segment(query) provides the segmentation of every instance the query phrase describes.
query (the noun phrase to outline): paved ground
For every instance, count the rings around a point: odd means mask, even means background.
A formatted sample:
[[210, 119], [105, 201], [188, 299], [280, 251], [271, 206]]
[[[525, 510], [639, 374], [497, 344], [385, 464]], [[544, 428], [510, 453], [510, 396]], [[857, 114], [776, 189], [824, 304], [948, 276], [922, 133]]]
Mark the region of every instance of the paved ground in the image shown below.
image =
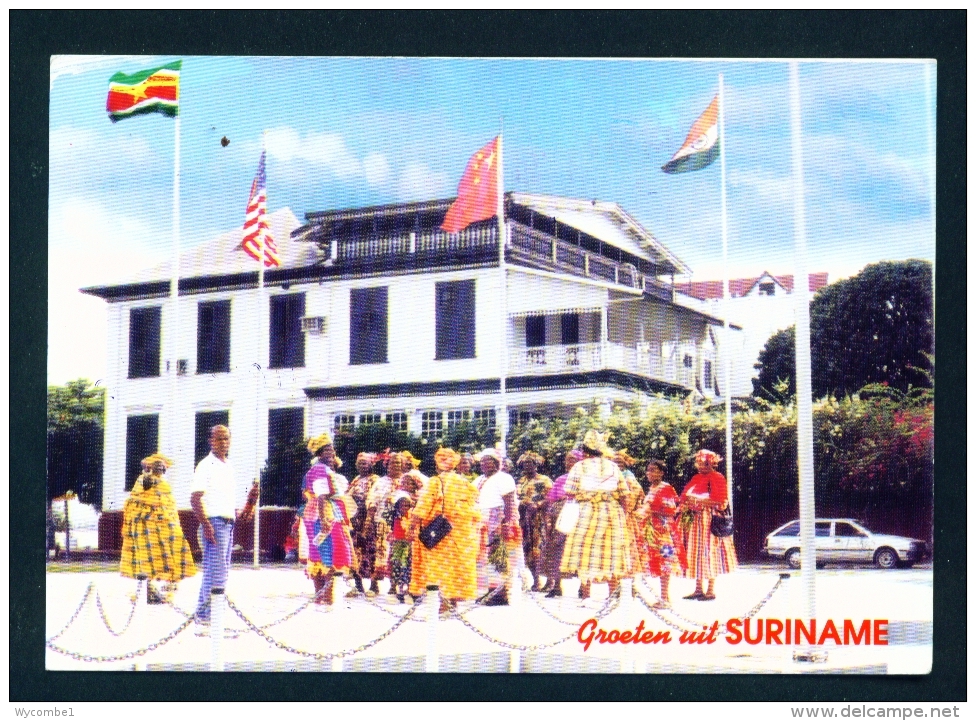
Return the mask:
[[[793, 661], [794, 645], [730, 644], [721, 636], [714, 644], [681, 644], [681, 631], [694, 631], [744, 615], [765, 598], [786, 568], [772, 563], [747, 566], [717, 582], [718, 599], [708, 603], [676, 599], [673, 610], [655, 615], [637, 600], [625, 600], [597, 623], [602, 630], [632, 630], [643, 620], [645, 630], [670, 632], [671, 642], [652, 645], [591, 644], [587, 651], [576, 637], [579, 624], [597, 616], [606, 596], [606, 586], [595, 586], [596, 600], [586, 607], [576, 597], [577, 581], [565, 580], [566, 598], [547, 600], [536, 594], [511, 607], [461, 607], [464, 619], [491, 640], [454, 618], [436, 623], [436, 646], [441, 670], [550, 672], [855, 673], [926, 674], [931, 667], [932, 575], [931, 568], [885, 571], [868, 568], [828, 568], [817, 572], [817, 617], [821, 624], [831, 617], [840, 628], [844, 619], [888, 619], [890, 646], [828, 646], [826, 663], [802, 664]], [[340, 603], [329, 613], [310, 606], [281, 623], [275, 623], [304, 605], [312, 585], [295, 566], [269, 566], [256, 569], [241, 565], [233, 568], [226, 595], [266, 636], [288, 648], [278, 648], [228, 610], [227, 625], [236, 637], [224, 639], [222, 650], [226, 670], [423, 671], [429, 640], [428, 608], [422, 607], [388, 637], [368, 649], [337, 659], [323, 657], [362, 646], [387, 632], [411, 606], [391, 604], [385, 594], [372, 603], [361, 597]], [[180, 627], [186, 618], [177, 610], [192, 611], [199, 587], [199, 576], [182, 582], [173, 607], [137, 605], [127, 626], [135, 582], [121, 577], [108, 564], [71, 570], [53, 565], [47, 577], [47, 638], [57, 635], [76, 611], [90, 584], [95, 588], [73, 623], [52, 643], [67, 651], [94, 657], [116, 657], [147, 648]], [[213, 648], [211, 638], [195, 636], [192, 625], [164, 644], [145, 654], [117, 660], [80, 660], [48, 648], [46, 664], [49, 670], [209, 670]], [[804, 618], [804, 599], [797, 574], [782, 583], [753, 618]], [[683, 578], [673, 582], [672, 598], [690, 593], [694, 583]], [[649, 603], [656, 599], [656, 579], [638, 587]], [[511, 649], [507, 645], [548, 647], [536, 649]], [[339, 582], [337, 596], [347, 589]]]

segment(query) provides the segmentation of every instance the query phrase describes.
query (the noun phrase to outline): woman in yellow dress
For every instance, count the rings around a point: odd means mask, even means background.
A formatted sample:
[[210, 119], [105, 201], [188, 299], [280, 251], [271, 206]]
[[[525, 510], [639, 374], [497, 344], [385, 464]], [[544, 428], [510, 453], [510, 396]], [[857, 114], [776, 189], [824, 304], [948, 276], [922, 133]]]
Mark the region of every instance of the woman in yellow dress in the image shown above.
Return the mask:
[[[457, 601], [475, 599], [477, 591], [477, 559], [479, 547], [479, 532], [481, 516], [478, 506], [478, 491], [475, 485], [454, 471], [461, 456], [450, 448], [440, 448], [434, 456], [438, 474], [431, 477], [419, 497], [410, 517], [410, 533], [414, 539], [409, 593], [417, 597], [430, 585], [438, 585], [440, 594], [440, 613], [446, 613], [456, 607]], [[452, 527], [450, 532], [432, 548], [428, 549], [417, 537], [420, 531], [439, 515], [445, 516]]]
[[[122, 576], [147, 579], [147, 603], [161, 604], [170, 600], [176, 582], [197, 573], [191, 551], [182, 531], [171, 487], [165, 479], [166, 470], [173, 464], [168, 458], [157, 453], [142, 460], [144, 471], [136, 481], [123, 508], [123, 539], [120, 569]], [[166, 581], [166, 591], [164, 596], [152, 585], [152, 581]]]

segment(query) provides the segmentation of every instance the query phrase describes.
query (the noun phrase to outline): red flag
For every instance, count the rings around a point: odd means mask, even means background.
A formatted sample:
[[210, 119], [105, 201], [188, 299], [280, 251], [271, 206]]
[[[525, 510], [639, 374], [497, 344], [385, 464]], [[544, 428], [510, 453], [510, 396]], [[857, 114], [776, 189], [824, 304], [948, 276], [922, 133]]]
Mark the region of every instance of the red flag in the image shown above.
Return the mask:
[[441, 228], [448, 233], [459, 232], [472, 223], [492, 217], [497, 214], [498, 196], [497, 167], [499, 138], [496, 137], [471, 157], [458, 186], [458, 196], [447, 212]]
[[275, 242], [270, 233], [270, 225], [266, 209], [267, 196], [265, 162], [267, 152], [263, 151], [259, 163], [258, 170], [252, 185], [246, 211], [243, 240], [239, 247], [255, 260], [260, 260], [260, 251], [262, 244], [264, 249], [264, 267], [280, 267], [280, 260]]

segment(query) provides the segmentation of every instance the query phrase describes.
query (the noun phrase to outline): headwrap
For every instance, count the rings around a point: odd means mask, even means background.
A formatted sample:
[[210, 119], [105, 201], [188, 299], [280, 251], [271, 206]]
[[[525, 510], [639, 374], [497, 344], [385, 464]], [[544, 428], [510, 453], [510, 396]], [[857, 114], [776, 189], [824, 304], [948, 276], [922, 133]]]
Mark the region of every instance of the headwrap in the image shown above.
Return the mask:
[[715, 452], [705, 449], [701, 449], [695, 454], [695, 463], [706, 463], [713, 467], [724, 459]]
[[592, 451], [598, 452], [605, 455], [609, 450], [607, 443], [609, 437], [609, 433], [601, 433], [594, 429], [590, 429], [585, 433], [582, 443], [583, 447]]
[[520, 467], [525, 461], [533, 461], [537, 466], [541, 466], [545, 462], [545, 458], [536, 452], [530, 450], [522, 454], [517, 462]]
[[374, 465], [376, 461], [377, 455], [376, 453], [364, 452], [360, 452], [357, 456], [356, 461], [357, 465], [360, 460], [366, 460], [370, 467]]
[[417, 468], [420, 464], [420, 460], [414, 457], [409, 450], [403, 450], [399, 454], [405, 465], [409, 467], [408, 470]]
[[494, 448], [487, 448], [476, 455], [475, 459], [479, 462], [486, 457], [494, 459], [500, 468], [502, 457], [500, 452]]
[[318, 455], [322, 448], [328, 445], [333, 445], [333, 440], [328, 431], [320, 435], [310, 438], [307, 445], [308, 451], [314, 455]]
[[624, 448], [616, 451], [614, 456], [615, 460], [620, 460], [624, 466], [629, 468], [631, 466], [637, 461], [637, 459], [629, 455], [626, 448]]
[[450, 448], [442, 447], [434, 454], [435, 463], [442, 460], [450, 461], [452, 469], [456, 467], [461, 459], [461, 455], [456, 451]]
[[385, 466], [389, 464], [391, 456], [390, 447], [381, 452], [375, 453], [375, 462], [380, 462]]
[[162, 462], [167, 469], [173, 465], [173, 461], [158, 452], [142, 459], [141, 463], [150, 466], [158, 462]]

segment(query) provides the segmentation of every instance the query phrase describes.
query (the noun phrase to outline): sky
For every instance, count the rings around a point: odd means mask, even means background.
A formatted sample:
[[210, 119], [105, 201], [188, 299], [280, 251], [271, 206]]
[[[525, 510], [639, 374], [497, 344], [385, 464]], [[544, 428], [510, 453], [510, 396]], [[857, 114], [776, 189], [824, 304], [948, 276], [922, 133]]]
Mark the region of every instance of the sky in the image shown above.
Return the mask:
[[[793, 272], [795, 236], [788, 69], [785, 62], [514, 59], [183, 57], [180, 105], [180, 237], [186, 249], [240, 226], [263, 142], [267, 149], [268, 210], [290, 207], [300, 219], [308, 212], [453, 196], [469, 155], [504, 130], [504, 190], [616, 202], [693, 269], [693, 281], [722, 278], [721, 163], [696, 172], [668, 176], [659, 169], [680, 147], [690, 127], [717, 93], [719, 73], [724, 76], [729, 272], [733, 278]], [[49, 384], [81, 377], [98, 380], [105, 374], [105, 302], [79, 293], [79, 287], [114, 282], [171, 256], [176, 121], [156, 113], [110, 123], [104, 107], [110, 75], [154, 68], [180, 58], [137, 56], [54, 56], [51, 61], [49, 240]], [[831, 281], [852, 275], [873, 261], [921, 258], [934, 261], [935, 65], [918, 62], [807, 62], [799, 65], [808, 270], [829, 272]]]

